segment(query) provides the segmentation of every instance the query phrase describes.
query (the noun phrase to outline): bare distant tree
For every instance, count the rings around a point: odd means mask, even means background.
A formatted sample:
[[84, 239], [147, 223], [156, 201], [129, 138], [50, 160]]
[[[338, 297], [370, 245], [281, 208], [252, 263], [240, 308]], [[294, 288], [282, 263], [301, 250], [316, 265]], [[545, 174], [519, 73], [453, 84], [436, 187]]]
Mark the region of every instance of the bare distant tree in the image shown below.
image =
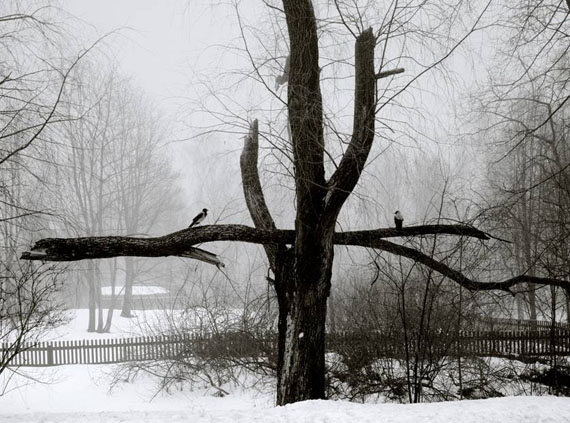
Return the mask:
[[43, 189], [48, 169], [54, 162], [51, 133], [52, 127], [60, 121], [70, 119], [58, 110], [70, 73], [85, 53], [66, 58], [64, 38], [65, 29], [56, 22], [57, 9], [51, 7], [49, 2], [23, 2], [8, 0], [0, 3], [0, 54], [2, 58], [0, 65], [0, 341], [2, 345], [0, 372], [4, 371], [27, 342], [34, 343], [44, 335], [46, 330], [62, 323], [62, 316], [57, 306], [57, 293], [60, 287], [60, 272], [48, 266], [30, 266], [17, 261], [17, 251], [30, 242], [30, 234], [37, 233], [46, 227], [46, 218], [51, 213], [46, 207], [46, 193]]
[[[176, 215], [176, 193], [175, 176], [160, 150], [164, 133], [159, 114], [135, 88], [115, 71], [109, 71], [90, 65], [84, 66], [74, 75], [73, 88], [66, 95], [64, 102], [69, 114], [81, 116], [80, 120], [65, 122], [59, 125], [61, 140], [67, 145], [67, 149], [61, 149], [60, 157], [67, 164], [61, 174], [67, 176], [56, 182], [57, 191], [68, 193], [57, 201], [60, 212], [63, 217], [63, 226], [72, 233], [85, 233], [99, 235], [113, 231], [125, 232], [134, 235], [145, 235], [167, 215]], [[110, 329], [114, 307], [110, 308], [106, 320], [103, 315], [101, 291], [104, 276], [103, 269], [94, 261], [84, 273], [88, 289], [89, 313], [88, 331], [106, 332]], [[133, 282], [137, 273], [135, 260], [127, 257], [124, 270], [125, 281], [122, 317], [130, 317]], [[119, 268], [116, 262], [110, 266], [109, 282], [116, 281]], [[94, 81], [90, 84], [83, 84], [86, 79]]]
[[[114, 152], [115, 158], [110, 162], [115, 176], [111, 180], [114, 186], [114, 199], [112, 203], [113, 210], [117, 218], [117, 230], [129, 234], [147, 234], [160, 223], [176, 215], [181, 206], [176, 184], [176, 175], [161, 149], [166, 133], [164, 120], [153, 106], [150, 100], [139, 94], [137, 89], [126, 81], [118, 82], [113, 96], [115, 100], [112, 105], [113, 113], [117, 118]], [[134, 258], [128, 257], [125, 261], [125, 281], [121, 317], [131, 317], [133, 283], [140, 273], [141, 263]]]
[[[489, 214], [502, 223], [512, 237], [514, 245], [514, 259], [519, 272], [525, 272], [531, 275], [541, 274], [566, 278], [570, 275], [570, 267], [568, 261], [568, 235], [570, 230], [567, 217], [570, 210], [570, 171], [567, 167], [570, 157], [567, 140], [567, 124], [563, 113], [550, 116], [548, 125], [536, 131], [532, 130], [537, 124], [547, 118], [552, 110], [552, 105], [548, 100], [551, 94], [544, 92], [522, 94], [511, 105], [510, 110], [495, 128], [501, 127], [504, 133], [496, 132], [496, 139], [510, 139], [499, 150], [501, 155], [508, 151], [508, 165], [493, 165], [493, 188], [496, 193], [495, 204], [491, 204]], [[536, 320], [541, 307], [534, 287], [531, 283], [522, 294], [527, 301], [530, 318]], [[509, 138], [513, 132], [521, 133], [528, 131], [522, 142], [517, 145]], [[542, 308], [542, 316], [549, 313], [550, 304]]]

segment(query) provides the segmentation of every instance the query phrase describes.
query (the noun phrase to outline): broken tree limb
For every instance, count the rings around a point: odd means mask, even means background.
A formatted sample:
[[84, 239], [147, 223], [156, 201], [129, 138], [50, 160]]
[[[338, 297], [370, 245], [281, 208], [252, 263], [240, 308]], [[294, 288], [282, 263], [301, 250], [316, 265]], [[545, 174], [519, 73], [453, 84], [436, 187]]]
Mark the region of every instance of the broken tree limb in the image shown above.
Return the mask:
[[375, 132], [376, 84], [374, 70], [374, 57], [375, 39], [373, 31], [369, 28], [357, 37], [355, 48], [355, 95], [353, 125], [353, 130], [350, 142], [337, 168], [327, 183], [328, 191], [325, 198], [325, 210], [324, 217], [330, 225], [334, 226], [339, 212], [356, 185], [363, 170], [374, 140]]
[[[267, 206], [263, 192], [258, 171], [258, 166], [259, 132], [257, 119], [250, 124], [250, 130], [244, 141], [243, 149], [240, 158], [240, 166], [244, 196], [248, 210], [256, 228], [270, 230], [276, 230], [276, 226]], [[278, 246], [274, 244], [263, 244], [268, 258], [270, 267], [275, 272], [275, 262], [278, 251]]]
[[397, 74], [403, 73], [406, 70], [403, 68], [397, 68], [395, 69], [394, 69], [386, 71], [381, 71], [379, 72], [375, 75], [376, 79], [380, 79], [384, 78]]
[[[168, 246], [169, 242], [161, 242], [154, 238], [110, 237], [96, 237], [68, 239], [62, 238], [40, 240], [28, 251], [23, 252], [20, 259], [25, 260], [58, 261], [75, 261], [89, 259], [111, 258], [121, 256], [158, 257], [167, 256], [176, 256], [190, 258], [208, 263], [220, 268], [225, 266], [221, 259], [214, 253], [195, 247], [174, 248]], [[144, 242], [151, 239], [150, 243]]]
[[194, 247], [190, 247], [186, 253], [181, 255], [181, 257], [191, 258], [208, 263], [214, 265], [219, 268], [225, 267], [225, 265], [217, 255], [208, 251]]

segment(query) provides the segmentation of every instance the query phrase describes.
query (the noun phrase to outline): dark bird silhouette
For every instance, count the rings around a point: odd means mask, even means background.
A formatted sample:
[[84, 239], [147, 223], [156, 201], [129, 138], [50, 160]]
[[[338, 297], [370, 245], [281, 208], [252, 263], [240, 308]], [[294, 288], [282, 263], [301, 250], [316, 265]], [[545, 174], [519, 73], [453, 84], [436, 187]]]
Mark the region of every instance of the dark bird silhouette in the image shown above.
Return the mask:
[[400, 211], [396, 211], [394, 215], [394, 220], [396, 228], [397, 229], [402, 229], [403, 225], [404, 218], [401, 212]]
[[199, 224], [206, 218], [208, 210], [205, 207], [199, 214], [195, 216], [192, 222], [189, 226], [189, 228]]

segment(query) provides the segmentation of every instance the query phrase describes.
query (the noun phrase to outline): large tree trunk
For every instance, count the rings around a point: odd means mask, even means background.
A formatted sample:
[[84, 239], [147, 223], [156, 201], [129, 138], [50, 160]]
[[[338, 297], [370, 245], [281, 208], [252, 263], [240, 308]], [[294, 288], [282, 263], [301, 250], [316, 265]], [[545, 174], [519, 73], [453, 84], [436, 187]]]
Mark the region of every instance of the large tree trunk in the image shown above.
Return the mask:
[[[282, 293], [278, 297], [280, 301], [279, 333], [280, 341], [280, 361], [277, 392], [277, 404], [285, 404], [310, 399], [321, 399], [326, 397], [325, 380], [325, 328], [327, 312], [327, 300], [330, 293], [333, 255], [332, 254], [332, 236], [330, 246], [322, 245], [325, 254], [313, 254], [314, 269], [299, 269], [299, 256], [295, 256], [294, 267], [291, 267], [292, 260], [291, 253], [286, 259], [287, 267], [277, 269], [282, 272], [280, 279], [285, 275], [289, 278]], [[303, 278], [298, 276], [307, 275]]]
[[[333, 254], [333, 225], [326, 235], [315, 233], [319, 230], [320, 214], [309, 213], [296, 220], [296, 233], [294, 246], [290, 248], [268, 244], [264, 246], [269, 260], [269, 264], [275, 275], [274, 286], [277, 295], [279, 310], [278, 333], [278, 362], [277, 405], [310, 399], [321, 399], [325, 397], [325, 364], [324, 357], [326, 310], [327, 300], [330, 291]], [[246, 139], [240, 161], [245, 199], [252, 218], [257, 228], [274, 229], [275, 225], [265, 202], [257, 170], [258, 132], [257, 121], [253, 121], [250, 134]]]
[[304, 400], [325, 398], [325, 327], [327, 312], [327, 300], [330, 293], [334, 248], [333, 236], [338, 214], [358, 181], [373, 143], [376, 99], [376, 79], [374, 71], [374, 56], [375, 38], [370, 28], [357, 37], [355, 56], [355, 92], [353, 134], [349, 145], [334, 174], [326, 182], [324, 167], [325, 140], [323, 134], [323, 124], [317, 28], [312, 3], [307, 0], [283, 0], [290, 42], [290, 65], [288, 87], [288, 116], [295, 167], [296, 217], [295, 221], [294, 276], [285, 287], [285, 304], [279, 309], [287, 314], [279, 319], [284, 322], [284, 337], [278, 387], [278, 405]]
[[289, 305], [287, 313], [282, 366], [280, 370], [277, 398], [280, 405], [310, 399], [325, 399], [325, 328], [327, 300], [330, 289], [330, 279], [311, 284], [303, 289], [291, 291], [288, 299]]

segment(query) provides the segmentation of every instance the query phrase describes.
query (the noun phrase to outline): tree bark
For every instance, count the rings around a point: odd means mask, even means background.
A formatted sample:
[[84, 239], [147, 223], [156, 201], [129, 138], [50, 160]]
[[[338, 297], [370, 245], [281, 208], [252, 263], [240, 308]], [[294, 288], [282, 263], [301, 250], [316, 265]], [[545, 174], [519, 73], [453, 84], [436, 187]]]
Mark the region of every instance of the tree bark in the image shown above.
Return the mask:
[[325, 399], [325, 329], [327, 301], [330, 290], [330, 271], [315, 283], [306, 283], [302, 288], [298, 284], [298, 279], [294, 277], [286, 287], [286, 298], [283, 316], [279, 319], [284, 321], [284, 340], [282, 337], [282, 358], [277, 389], [277, 403], [281, 405], [309, 399]]
[[[286, 385], [283, 377], [284, 361], [284, 353], [287, 341], [287, 320], [291, 310], [290, 301], [287, 287], [294, 286], [294, 251], [282, 244], [267, 243], [263, 244], [268, 259], [269, 267], [275, 276], [272, 280], [278, 303], [278, 350], [277, 373], [277, 404], [286, 404], [286, 392], [282, 387]], [[256, 228], [275, 231], [277, 229], [266, 203], [259, 176], [258, 165], [259, 132], [257, 119], [250, 126], [250, 131], [245, 140], [240, 160], [240, 167], [245, 200], [251, 217]]]
[[[294, 248], [287, 248], [283, 245], [264, 244], [270, 267], [275, 274], [274, 285], [277, 296], [279, 314], [278, 323], [278, 357], [277, 404], [281, 405], [301, 400], [307, 397], [322, 398], [324, 391], [324, 354], [326, 306], [327, 295], [320, 295], [320, 301], [305, 301], [306, 295], [317, 298], [320, 294], [311, 292], [311, 288], [299, 289], [297, 282], [295, 268], [296, 252]], [[267, 207], [262, 190], [257, 168], [258, 152], [258, 124], [255, 120], [251, 126], [249, 135], [246, 139], [240, 160], [244, 193], [249, 211], [256, 228], [275, 230], [276, 226]]]
[[278, 385], [278, 405], [311, 399], [325, 398], [324, 345], [324, 334], [327, 298], [330, 290], [330, 278], [333, 256], [333, 228], [323, 224], [324, 200], [327, 193], [324, 168], [324, 148], [322, 102], [320, 83], [318, 40], [315, 16], [311, 1], [283, 0], [290, 42], [290, 68], [288, 86], [288, 114], [295, 167], [296, 216], [295, 221], [294, 276], [285, 288], [285, 313], [285, 333], [282, 360]]
[[287, 343], [287, 339], [288, 317], [291, 313], [291, 307], [290, 292], [286, 289], [294, 285], [294, 280], [295, 276], [294, 269], [294, 251], [292, 248], [279, 251], [275, 258], [275, 265], [274, 269], [275, 275], [274, 286], [278, 302], [278, 309], [279, 313], [278, 320], [278, 347], [276, 403], [279, 405], [287, 403], [287, 394], [285, 388], [287, 379], [284, 376], [284, 370], [285, 350]]
[[318, 39], [314, 12], [310, 1], [283, 0], [290, 41], [290, 65], [288, 91], [288, 109], [295, 166], [296, 217], [295, 221], [294, 266], [294, 278], [285, 288], [286, 308], [286, 327], [281, 372], [278, 387], [278, 405], [304, 400], [325, 398], [325, 326], [327, 311], [327, 300], [330, 293], [334, 248], [334, 231], [338, 214], [360, 177], [374, 139], [376, 80], [374, 69], [374, 55], [375, 39], [371, 28], [357, 37], [355, 51], [355, 102], [353, 134], [349, 145], [337, 169], [327, 183], [324, 178], [324, 148], [322, 102], [319, 77]]
[[[175, 256], [195, 259], [219, 266], [223, 265], [221, 259], [214, 254], [191, 245], [217, 241], [235, 241], [267, 245], [292, 245], [296, 242], [295, 231], [278, 229], [272, 230], [258, 229], [242, 225], [227, 225], [208, 225], [186, 229], [162, 236], [145, 238], [118, 236], [84, 237], [80, 238], [49, 238], [38, 240], [30, 250], [22, 253], [21, 259], [51, 261], [76, 261], [80, 260], [110, 258], [122, 256], [153, 257]], [[381, 249], [385, 247], [380, 241], [385, 238], [442, 234], [465, 236], [485, 240], [490, 239], [486, 233], [468, 225], [420, 225], [422, 226], [405, 227], [399, 230], [394, 228], [382, 228], [374, 230], [343, 232], [334, 233], [333, 242], [337, 245], [351, 245]]]

